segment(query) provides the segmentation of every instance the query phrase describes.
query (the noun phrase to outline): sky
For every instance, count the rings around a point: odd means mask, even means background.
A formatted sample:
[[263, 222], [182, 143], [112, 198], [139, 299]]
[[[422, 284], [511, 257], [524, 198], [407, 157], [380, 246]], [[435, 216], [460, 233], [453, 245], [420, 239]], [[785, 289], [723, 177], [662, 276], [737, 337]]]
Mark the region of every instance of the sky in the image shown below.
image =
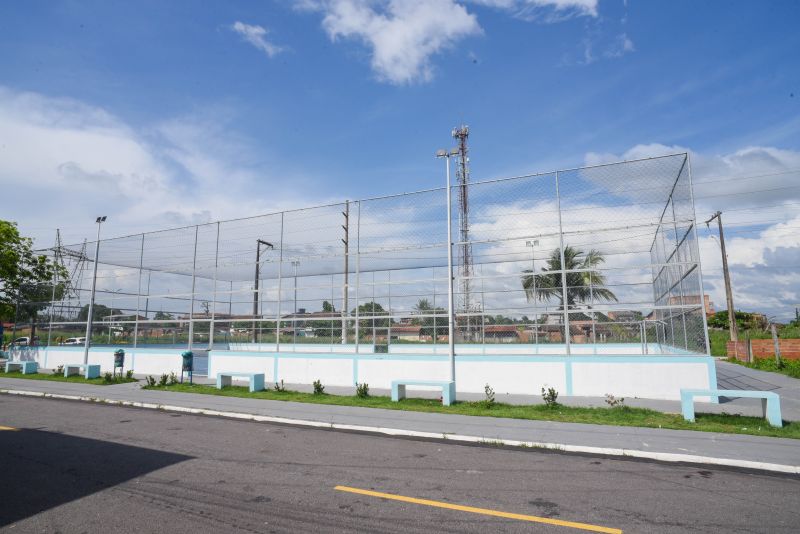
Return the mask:
[[794, 1], [480, 0], [299, 0], [202, 2], [38, 1], [0, 3], [0, 218], [12, 220], [41, 247], [52, 245], [58, 227], [68, 243], [94, 236], [96, 215], [107, 214], [106, 235], [117, 235], [440, 186], [444, 179], [434, 151], [452, 145], [451, 128], [469, 124], [472, 176], [476, 180], [686, 151], [691, 154], [705, 287], [719, 310], [725, 307], [718, 239], [701, 222], [722, 210], [737, 308], [790, 320], [800, 302], [800, 125], [800, 4]]

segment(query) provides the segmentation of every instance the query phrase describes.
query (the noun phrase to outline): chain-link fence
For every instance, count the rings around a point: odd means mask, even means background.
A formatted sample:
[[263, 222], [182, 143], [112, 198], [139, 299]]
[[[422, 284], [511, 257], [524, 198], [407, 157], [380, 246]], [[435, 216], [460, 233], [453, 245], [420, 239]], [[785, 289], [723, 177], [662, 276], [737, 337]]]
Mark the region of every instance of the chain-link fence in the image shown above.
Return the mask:
[[[445, 351], [449, 340], [447, 189], [439, 189], [361, 200], [103, 240], [94, 258], [95, 243], [61, 246], [42, 251], [64, 266], [69, 278], [44, 287], [26, 288], [20, 293], [15, 334], [39, 338], [40, 345], [81, 344], [86, 328], [94, 262], [98, 261], [92, 344], [296, 351], [361, 352]], [[523, 351], [541, 354], [672, 354], [708, 352], [705, 314], [688, 155], [669, 156], [451, 186], [455, 335], [461, 353]]]

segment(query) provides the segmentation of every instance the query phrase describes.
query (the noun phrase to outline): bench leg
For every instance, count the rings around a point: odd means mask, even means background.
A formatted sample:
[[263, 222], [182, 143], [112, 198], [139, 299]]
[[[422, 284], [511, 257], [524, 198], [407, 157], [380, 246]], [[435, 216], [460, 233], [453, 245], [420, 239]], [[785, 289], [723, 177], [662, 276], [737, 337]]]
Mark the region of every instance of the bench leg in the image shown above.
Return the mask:
[[217, 376], [217, 389], [222, 389], [222, 388], [227, 386], [231, 386], [232, 382], [232, 377], [228, 376], [224, 376], [219, 374]]
[[694, 401], [693, 396], [681, 394], [681, 401], [682, 415], [686, 421], [695, 422], [694, 405]]
[[782, 420], [780, 408], [780, 403], [779, 399], [762, 399], [762, 405], [767, 420], [771, 426], [781, 428], [782, 426]]
[[442, 403], [444, 406], [448, 406], [455, 402], [456, 397], [455, 390], [455, 383], [451, 383], [443, 387]]
[[264, 376], [256, 376], [251, 380], [250, 387], [250, 392], [260, 391], [264, 390]]
[[393, 385], [392, 390], [392, 401], [396, 402], [400, 400], [405, 398], [406, 394], [406, 385]]
[[87, 365], [85, 369], [85, 377], [88, 381], [88, 379], [98, 378], [100, 375], [100, 365]]
[[[79, 368], [67, 365], [64, 368], [64, 377], [68, 377], [73, 374], [79, 374], [77, 372]], [[71, 372], [74, 368], [76, 371], [75, 373]]]

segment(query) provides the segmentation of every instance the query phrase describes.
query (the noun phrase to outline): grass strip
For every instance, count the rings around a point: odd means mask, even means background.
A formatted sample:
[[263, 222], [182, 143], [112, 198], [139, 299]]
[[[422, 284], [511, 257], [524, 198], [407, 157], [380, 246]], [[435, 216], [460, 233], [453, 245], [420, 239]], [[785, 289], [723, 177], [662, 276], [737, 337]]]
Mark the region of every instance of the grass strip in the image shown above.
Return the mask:
[[800, 378], [800, 360], [794, 360], [782, 359], [780, 364], [773, 358], [757, 358], [752, 362], [746, 362], [740, 361], [735, 358], [728, 358], [726, 361], [744, 366], [752, 369], [783, 374], [793, 378]]
[[43, 373], [27, 374], [23, 374], [19, 371], [6, 373], [0, 368], [0, 378], [7, 378], [24, 379], [45, 381], [68, 382], [82, 383], [96, 385], [104, 386], [124, 383], [137, 382], [138, 380], [133, 378], [119, 377], [114, 378], [110, 382], [105, 380], [103, 376], [97, 378], [89, 379], [84, 378], [83, 375], [72, 375], [65, 377], [61, 374], [47, 374]]
[[604, 408], [534, 405], [521, 406], [495, 402], [490, 405], [484, 401], [472, 402], [457, 402], [450, 406], [443, 406], [439, 400], [407, 398], [398, 402], [393, 402], [387, 396], [372, 396], [364, 397], [268, 390], [251, 393], [247, 387], [231, 386], [220, 389], [210, 385], [184, 383], [167, 386], [144, 386], [145, 389], [256, 399], [300, 402], [331, 405], [348, 406], [491, 417], [550, 421], [607, 425], [675, 429], [800, 439], [800, 423], [784, 422], [784, 428], [773, 428], [762, 418], [725, 414], [696, 414], [696, 423], [686, 422], [681, 415], [665, 413], [649, 409], [624, 406]]

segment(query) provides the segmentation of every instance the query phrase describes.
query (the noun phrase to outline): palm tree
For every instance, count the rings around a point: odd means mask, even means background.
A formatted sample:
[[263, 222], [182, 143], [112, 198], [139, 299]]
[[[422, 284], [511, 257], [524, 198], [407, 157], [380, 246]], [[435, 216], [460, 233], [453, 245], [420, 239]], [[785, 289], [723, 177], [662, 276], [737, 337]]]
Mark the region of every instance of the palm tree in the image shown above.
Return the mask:
[[[576, 302], [611, 301], [617, 301], [617, 298], [612, 291], [604, 287], [606, 282], [604, 275], [594, 269], [606, 260], [601, 253], [593, 249], [586, 253], [567, 245], [564, 249], [564, 260], [566, 268], [567, 300], [568, 309], [573, 308]], [[522, 285], [528, 301], [537, 300], [546, 302], [555, 297], [560, 301], [559, 310], [564, 308], [562, 284], [561, 261], [561, 249], [555, 248], [547, 261], [547, 266], [541, 269], [542, 274], [535, 274], [530, 270], [522, 271], [529, 274], [522, 275]]]

